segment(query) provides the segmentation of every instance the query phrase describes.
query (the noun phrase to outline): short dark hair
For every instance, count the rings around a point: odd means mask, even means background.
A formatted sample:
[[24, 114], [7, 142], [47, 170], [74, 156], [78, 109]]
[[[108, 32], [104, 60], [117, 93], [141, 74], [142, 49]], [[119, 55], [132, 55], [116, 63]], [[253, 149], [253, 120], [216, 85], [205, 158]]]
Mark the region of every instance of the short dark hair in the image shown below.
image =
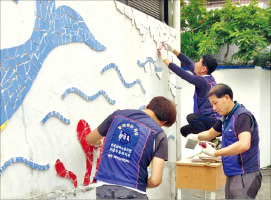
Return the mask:
[[218, 64], [216, 60], [213, 56], [209, 55], [203, 55], [202, 58], [202, 64], [205, 66], [207, 66], [209, 76], [213, 71], [215, 71], [217, 66], [218, 66]]
[[233, 94], [232, 90], [228, 85], [221, 83], [218, 84], [211, 88], [207, 95], [207, 97], [209, 97], [215, 95], [216, 95], [217, 98], [220, 98], [226, 95], [227, 94], [229, 95], [232, 100], [233, 100]]
[[164, 126], [169, 127], [176, 121], [176, 114], [177, 116], [176, 106], [174, 102], [162, 96], [156, 96], [158, 97], [154, 97], [149, 103], [147, 107], [149, 109], [153, 111], [159, 121], [166, 121], [166, 123], [164, 125]]

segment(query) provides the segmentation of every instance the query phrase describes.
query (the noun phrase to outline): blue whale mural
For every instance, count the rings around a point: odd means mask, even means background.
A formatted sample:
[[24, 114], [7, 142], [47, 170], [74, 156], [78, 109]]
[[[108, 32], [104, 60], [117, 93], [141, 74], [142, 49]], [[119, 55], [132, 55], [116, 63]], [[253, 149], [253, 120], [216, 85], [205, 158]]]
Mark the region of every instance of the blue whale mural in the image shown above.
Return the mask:
[[30, 38], [23, 44], [11, 48], [1, 49], [1, 114], [0, 118], [1, 126], [1, 130], [5, 127], [9, 120], [22, 103], [37, 76], [40, 69], [44, 61], [48, 55], [55, 47], [69, 43], [78, 42], [83, 42], [96, 51], [103, 51], [107, 48], [96, 40], [92, 33], [90, 31], [83, 19], [76, 11], [69, 7], [64, 5], [57, 8], [55, 8], [55, 0], [36, 0], [36, 16], [34, 28]]

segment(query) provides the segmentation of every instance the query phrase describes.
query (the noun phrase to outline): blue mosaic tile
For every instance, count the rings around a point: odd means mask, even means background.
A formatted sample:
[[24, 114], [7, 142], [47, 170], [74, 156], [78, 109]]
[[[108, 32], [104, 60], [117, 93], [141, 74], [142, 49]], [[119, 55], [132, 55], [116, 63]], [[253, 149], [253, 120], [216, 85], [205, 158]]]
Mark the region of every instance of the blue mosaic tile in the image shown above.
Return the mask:
[[10, 95], [11, 94], [16, 90], [14, 89], [16, 89], [13, 84], [7, 89]]
[[88, 101], [91, 101], [95, 99], [100, 95], [102, 94], [110, 104], [115, 104], [115, 100], [113, 100], [107, 95], [105, 91], [101, 90], [99, 91], [95, 94], [91, 96], [88, 96], [80, 90], [74, 87], [70, 88], [69, 88], [62, 94], [61, 98], [63, 99], [69, 94], [72, 92], [76, 93], [77, 94]]
[[40, 25], [41, 29], [46, 30], [48, 30], [50, 26], [49, 25], [46, 21], [42, 20], [40, 20]]
[[30, 89], [32, 85], [33, 81], [32, 80], [28, 78], [25, 85], [25, 90], [28, 92]]
[[39, 44], [40, 44], [41, 38], [42, 37], [42, 33], [40, 31], [36, 30], [35, 29], [32, 33], [31, 37], [31, 41], [32, 39], [34, 43]]
[[8, 57], [10, 58], [15, 57], [15, 52], [16, 54], [17, 47], [13, 47], [9, 49], [8, 50]]
[[[3, 64], [1, 60], [1, 71], [2, 73], [2, 70], [7, 71], [9, 69], [10, 65], [9, 66], [9, 61], [5, 60], [4, 62], [3, 60]], [[1, 80], [2, 78], [3, 77], [4, 77], [1, 73]], [[1, 51], [1, 53], [2, 53], [2, 52]], [[2, 57], [1, 58], [2, 60]], [[14, 61], [14, 63], [15, 63], [15, 62]]]
[[143, 63], [142, 63], [138, 60], [137, 62], [139, 66], [144, 67], [145, 67], [148, 62], [151, 62], [152, 63], [154, 67], [156, 72], [161, 72], [162, 71], [162, 67], [158, 67], [160, 68], [156, 67], [155, 63], [154, 65], [154, 60], [150, 57], [148, 57], [146, 61]]
[[[41, 17], [44, 19], [46, 19], [47, 15], [47, 8], [43, 6], [41, 9]], [[46, 1], [45, 1], [42, 3], [46, 3]]]
[[28, 54], [28, 55], [32, 53], [32, 47], [31, 49], [32, 45], [31, 42], [32, 44], [31, 40], [27, 40], [24, 46], [24, 52]]
[[[31, 43], [32, 53], [35, 52], [37, 50], [38, 46], [36, 43], [34, 43], [33, 39]], [[30, 57], [32, 58], [31, 55]], [[33, 55], [34, 54], [32, 54], [32, 55]]]
[[23, 100], [23, 98], [22, 97], [18, 95], [18, 96], [16, 100], [14, 110], [18, 110], [16, 109], [22, 104]]
[[5, 106], [6, 107], [7, 117], [10, 118], [13, 112], [13, 107], [11, 103], [11, 102], [8, 101]]
[[4, 90], [8, 89], [8, 87], [12, 84], [10, 82], [6, 82], [2, 84], [2, 88], [0, 89]]
[[39, 48], [40, 54], [44, 49], [46, 45], [45, 40], [45, 39], [42, 39], [41, 43], [39, 44]]
[[2, 66], [3, 61], [4, 63], [5, 57], [4, 51], [3, 49], [0, 53], [1, 65]]
[[24, 99], [27, 93], [27, 90], [24, 86], [21, 92], [21, 97]]
[[37, 72], [35, 68], [33, 67], [31, 67], [31, 70], [29, 70], [28, 76], [33, 82], [36, 77], [37, 75]]
[[60, 34], [61, 33], [61, 29], [60, 20], [56, 20], [55, 23], [55, 32]]
[[36, 18], [34, 26], [34, 29], [38, 29], [36, 30], [40, 29], [40, 19], [38, 18]]
[[15, 106], [16, 100], [18, 95], [17, 92], [14, 92], [10, 99], [10, 101], [12, 105], [13, 109]]
[[0, 96], [2, 96], [5, 103], [5, 105], [8, 101], [9, 103], [9, 94], [8, 90], [4, 90], [3, 94]]
[[3, 66], [5, 70], [10, 69], [8, 68], [15, 69], [16, 64], [15, 59], [16, 58], [11, 58], [13, 59], [5, 60], [5, 61], [2, 66]]
[[48, 119], [54, 116], [56, 117], [66, 124], [70, 124], [70, 120], [65, 118], [65, 117], [62, 116], [59, 112], [53, 111], [51, 112], [50, 112], [42, 119], [42, 123], [45, 124]]
[[137, 109], [139, 110], [144, 110], [146, 107], [146, 105], [142, 105], [142, 106]]
[[29, 167], [34, 168], [34, 163], [31, 161], [28, 162]]
[[[56, 9], [54, 0], [50, 1], [42, 1], [36, 0], [36, 17], [34, 27], [31, 36], [24, 44], [6, 49], [1, 49], [1, 73], [4, 74], [1, 78], [1, 96], [8, 87], [16, 88], [17, 99], [12, 94], [12, 103], [16, 109], [12, 111], [10, 104], [7, 104], [1, 107], [1, 119], [7, 119], [9, 119], [20, 105], [25, 97], [37, 75], [37, 73], [42, 66], [43, 62], [52, 49], [60, 45], [72, 42], [84, 42], [91, 48], [96, 51], [103, 51], [106, 49], [102, 44], [97, 41], [88, 28], [83, 19], [75, 10], [67, 6], [61, 6]], [[13, 74], [11, 70], [12, 69], [16, 70]], [[62, 34], [62, 35], [56, 33], [56, 30]], [[23, 69], [22, 67], [21, 63], [25, 64]], [[15, 85], [14, 80], [18, 80]], [[1, 120], [1, 125], [5, 122]]]
[[111, 63], [109, 64], [102, 69], [101, 74], [102, 74], [107, 70], [111, 68], [115, 68], [115, 69], [117, 72], [122, 82], [125, 86], [130, 88], [131, 87], [138, 83], [140, 86], [144, 94], [146, 93], [146, 91], [142, 84], [140, 79], [137, 79], [131, 83], [127, 83], [122, 76], [121, 72], [120, 71], [116, 65], [115, 63]]
[[6, 73], [4, 69], [5, 68], [1, 68], [1, 72], [0, 72], [2, 77], [5, 77]]
[[[14, 70], [11, 76], [10, 75], [10, 79], [15, 80], [15, 79], [17, 75], [16, 71]], [[13, 82], [12, 83], [13, 85]]]
[[14, 79], [12, 83], [12, 86], [16, 92], [18, 89], [18, 83], [17, 79]]
[[17, 48], [15, 55], [15, 57], [21, 56], [24, 52], [24, 45], [19, 45]]
[[[9, 77], [11, 77], [14, 72], [13, 69], [9, 68], [5, 76], [5, 78], [4, 76], [2, 81], [1, 79], [1, 84], [6, 82], [7, 80], [8, 82]], [[1, 77], [2, 79], [2, 76]]]
[[32, 61], [36, 67], [36, 68], [39, 72], [40, 67], [41, 69], [41, 64], [37, 58], [35, 54], [34, 54], [32, 58]]
[[[7, 120], [7, 115], [5, 110], [3, 109], [0, 110], [1, 116], [0, 120], [1, 124], [5, 123]], [[5, 104], [4, 97], [2, 94], [1, 97], [0, 102], [1, 108], [5, 107]]]
[[15, 57], [15, 64], [18, 65], [22, 63], [23, 62], [21, 57], [20, 56], [16, 56], [18, 57]]
[[17, 67], [17, 71], [18, 75], [22, 77], [22, 79], [26, 79], [26, 74], [24, 66], [24, 64], [19, 65]]
[[175, 140], [175, 136], [171, 134], [170, 135], [169, 134], [167, 138], [169, 141], [170, 138], [174, 140]]
[[30, 58], [28, 54], [25, 54], [22, 59], [23, 63], [28, 62], [26, 61], [30, 61]]
[[25, 71], [28, 75], [31, 65], [30, 64], [30, 60], [29, 62], [26, 62], [24, 66], [25, 70]]
[[17, 76], [17, 80], [18, 86], [22, 87], [20, 88], [24, 87], [25, 81], [20, 77], [22, 76]]

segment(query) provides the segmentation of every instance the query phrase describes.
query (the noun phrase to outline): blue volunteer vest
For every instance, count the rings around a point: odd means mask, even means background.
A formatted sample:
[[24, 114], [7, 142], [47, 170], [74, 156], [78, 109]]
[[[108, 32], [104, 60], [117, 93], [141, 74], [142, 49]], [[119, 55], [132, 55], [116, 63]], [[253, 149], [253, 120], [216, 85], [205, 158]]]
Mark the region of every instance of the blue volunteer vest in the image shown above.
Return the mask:
[[219, 119], [220, 115], [214, 111], [212, 106], [209, 100], [206, 96], [210, 89], [217, 84], [214, 79], [212, 75], [207, 75], [209, 76], [203, 76], [207, 84], [207, 90], [206, 94], [202, 97], [199, 97], [197, 93], [197, 89], [195, 89], [194, 96], [194, 114], [198, 114], [203, 115], [212, 119], [215, 121]]
[[251, 112], [247, 110], [244, 106], [239, 104], [238, 105], [237, 101], [233, 109], [222, 123], [222, 149], [238, 141], [238, 136], [235, 132], [235, 127], [237, 119], [240, 114], [246, 113], [251, 117], [253, 125], [251, 131], [251, 146], [249, 150], [241, 154], [229, 156], [222, 156], [223, 168], [226, 176], [230, 176], [246, 174], [260, 170], [259, 143], [259, 136], [258, 125], [254, 117]]
[[142, 111], [132, 110], [121, 110], [114, 113], [113, 112], [111, 125], [107, 133], [101, 160], [95, 180], [103, 181], [109, 183], [129, 187], [146, 192], [146, 187], [148, 175], [147, 169], [154, 155], [154, 141], [157, 134], [163, 131], [159, 125], [150, 117]]

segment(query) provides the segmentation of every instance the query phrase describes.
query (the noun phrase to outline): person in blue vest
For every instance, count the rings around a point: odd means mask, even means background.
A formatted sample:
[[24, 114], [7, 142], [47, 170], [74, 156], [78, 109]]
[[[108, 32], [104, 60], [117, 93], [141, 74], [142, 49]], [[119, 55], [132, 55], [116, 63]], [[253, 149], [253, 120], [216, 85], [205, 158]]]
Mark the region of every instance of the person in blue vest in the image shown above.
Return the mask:
[[[98, 127], [87, 135], [86, 140], [89, 145], [95, 146], [99, 146], [103, 144], [102, 138], [106, 136], [100, 164], [96, 176], [93, 178], [97, 181], [96, 190], [96, 199], [127, 199], [131, 198], [138, 199], [147, 199], [146, 188], [152, 188], [156, 187], [161, 183], [164, 165], [164, 162], [168, 160], [168, 146], [167, 137], [161, 126], [170, 127], [176, 120], [176, 107], [174, 102], [162, 96], [158, 96], [153, 98], [149, 103], [144, 110], [127, 109], [123, 110], [118, 110], [109, 115]], [[151, 162], [151, 174], [149, 177], [147, 169]]]
[[[163, 47], [159, 51], [162, 60], [169, 68], [172, 71], [177, 75], [191, 84], [195, 85], [194, 100], [194, 109], [192, 113], [187, 116], [188, 125], [183, 126], [180, 130], [181, 134], [185, 137], [191, 133], [198, 133], [209, 129], [219, 118], [219, 114], [214, 111], [207, 97], [206, 96], [209, 91], [216, 83], [215, 78], [211, 75], [215, 70], [218, 64], [216, 60], [210, 55], [203, 55], [199, 61], [194, 64], [191, 60], [181, 53], [168, 42], [166, 42]], [[190, 72], [188, 72], [183, 69], [170, 61], [167, 56], [167, 50], [172, 51], [182, 63], [186, 67], [188, 68]]]
[[258, 125], [255, 118], [251, 112], [247, 110], [244, 106], [233, 100], [233, 93], [230, 87], [224, 84], [218, 84], [209, 91], [208, 96], [211, 103], [215, 111], [219, 113], [222, 117], [212, 128], [196, 135], [192, 134], [188, 135], [187, 138], [192, 138], [205, 141], [209, 141], [213, 138], [222, 133], [222, 148], [216, 151], [211, 145], [207, 143], [206, 147], [203, 147], [203, 152], [208, 155], [215, 157], [220, 156], [222, 157], [223, 168], [226, 176], [227, 176], [225, 190], [225, 195], [226, 199], [255, 199], [256, 196], [261, 186], [262, 176], [260, 170], [260, 165], [259, 134]]

